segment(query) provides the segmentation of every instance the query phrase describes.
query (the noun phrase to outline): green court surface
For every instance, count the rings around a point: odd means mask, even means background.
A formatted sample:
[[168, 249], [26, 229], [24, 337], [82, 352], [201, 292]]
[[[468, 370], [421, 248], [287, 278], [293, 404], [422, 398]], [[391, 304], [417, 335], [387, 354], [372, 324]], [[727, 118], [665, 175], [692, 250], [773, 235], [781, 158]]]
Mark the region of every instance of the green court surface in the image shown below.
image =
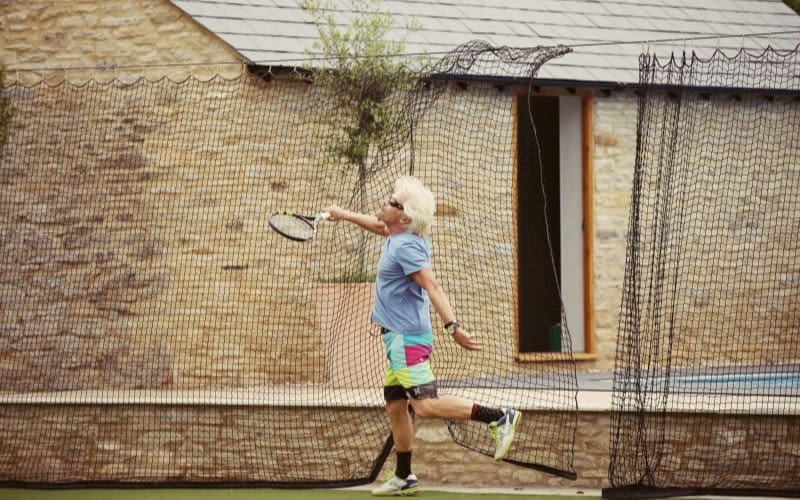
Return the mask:
[[[367, 489], [352, 489], [344, 490], [318, 489], [304, 490], [247, 488], [239, 489], [220, 489], [216, 488], [198, 489], [167, 488], [159, 489], [36, 489], [0, 488], [0, 500], [183, 500], [331, 500], [362, 499], [373, 498]], [[556, 499], [560, 500], [595, 499], [600, 497], [585, 495], [572, 496], [564, 495], [541, 495], [518, 493], [481, 492], [477, 490], [474, 494], [466, 490], [455, 492], [435, 490], [421, 490], [416, 497], [428, 500], [453, 500], [463, 498], [509, 500], [534, 499], [539, 500]]]

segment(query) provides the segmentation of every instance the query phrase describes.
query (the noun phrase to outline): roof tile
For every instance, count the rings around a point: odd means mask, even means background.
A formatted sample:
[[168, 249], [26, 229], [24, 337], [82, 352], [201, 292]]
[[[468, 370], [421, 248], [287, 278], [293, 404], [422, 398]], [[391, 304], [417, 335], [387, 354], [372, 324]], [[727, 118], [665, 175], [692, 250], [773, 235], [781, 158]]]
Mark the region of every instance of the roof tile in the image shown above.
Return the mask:
[[[540, 77], [564, 80], [634, 83], [638, 81], [638, 54], [649, 47], [668, 58], [670, 50], [694, 50], [705, 58], [717, 48], [738, 51], [743, 45], [760, 51], [768, 44], [788, 50], [796, 45], [800, 31], [800, 18], [780, 0], [591, 0], [496, 0], [489, 5], [483, 0], [384, 0], [383, 7], [397, 15], [415, 17], [423, 28], [408, 35], [406, 46], [408, 53], [444, 53], [466, 42], [479, 39], [500, 45], [527, 46], [564, 44], [573, 46], [574, 52], [547, 64], [540, 70]], [[249, 60], [272, 65], [309, 65], [309, 56], [304, 52], [318, 36], [310, 16], [297, 7], [295, 0], [171, 0], [174, 4], [218, 36]], [[758, 33], [775, 32], [774, 36], [742, 37], [741, 33]], [[354, 13], [346, 12], [340, 18], [340, 22], [353, 18]], [[720, 34], [718, 39], [696, 39], [701, 36]], [[399, 21], [395, 24], [400, 31], [405, 23]], [[777, 35], [787, 30], [794, 34]]]

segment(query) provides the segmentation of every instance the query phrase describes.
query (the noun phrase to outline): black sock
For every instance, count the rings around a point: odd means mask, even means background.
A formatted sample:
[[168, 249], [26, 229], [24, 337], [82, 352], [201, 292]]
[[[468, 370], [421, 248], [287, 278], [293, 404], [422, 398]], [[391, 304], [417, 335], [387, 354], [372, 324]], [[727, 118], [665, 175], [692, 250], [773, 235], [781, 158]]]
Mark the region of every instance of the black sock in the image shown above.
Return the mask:
[[487, 424], [498, 420], [503, 417], [504, 413], [502, 409], [496, 408], [490, 408], [481, 406], [476, 403], [473, 406], [471, 416], [471, 420], [479, 421]]
[[397, 460], [397, 465], [396, 469], [395, 474], [398, 478], [405, 479], [411, 474], [411, 463], [412, 451], [400, 452], [396, 452]]

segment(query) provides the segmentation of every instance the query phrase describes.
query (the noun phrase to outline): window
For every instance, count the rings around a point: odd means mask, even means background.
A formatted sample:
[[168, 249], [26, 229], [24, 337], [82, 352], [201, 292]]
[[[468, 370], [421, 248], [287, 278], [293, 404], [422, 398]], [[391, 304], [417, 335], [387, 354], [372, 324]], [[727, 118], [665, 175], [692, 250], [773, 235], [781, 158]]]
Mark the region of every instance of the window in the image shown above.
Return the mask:
[[[573, 96], [531, 96], [530, 101], [524, 94], [517, 97], [517, 164], [518, 262], [518, 347], [520, 359], [540, 359], [542, 353], [562, 352], [560, 331], [561, 317], [559, 292], [560, 288], [572, 341], [572, 352], [593, 354], [591, 300], [591, 240], [585, 207], [591, 207], [590, 172], [584, 155], [589, 135], [584, 122], [588, 120], [591, 100]], [[536, 132], [531, 124], [531, 114]]]

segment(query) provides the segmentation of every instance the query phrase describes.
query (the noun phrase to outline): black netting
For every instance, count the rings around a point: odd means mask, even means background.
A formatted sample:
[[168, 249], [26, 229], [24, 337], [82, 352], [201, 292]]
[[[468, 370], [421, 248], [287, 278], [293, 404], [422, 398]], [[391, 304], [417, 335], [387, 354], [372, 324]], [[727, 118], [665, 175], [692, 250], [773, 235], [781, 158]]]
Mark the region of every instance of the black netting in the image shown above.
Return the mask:
[[731, 58], [719, 53], [704, 61], [693, 55], [662, 62], [654, 56], [642, 56], [637, 151], [615, 372], [611, 437], [610, 494], [666, 490], [692, 492], [717, 490], [800, 492], [800, 422], [798, 418], [800, 389], [800, 248], [797, 235], [800, 230], [800, 88], [798, 51], [742, 52]]
[[[16, 111], [0, 168], [0, 309], [0, 481], [33, 483], [120, 482], [266, 483], [292, 486], [350, 484], [374, 480], [392, 446], [382, 402], [382, 344], [368, 318], [372, 296], [370, 277], [382, 242], [349, 225], [321, 223], [314, 241], [302, 244], [282, 238], [266, 226], [270, 212], [284, 209], [311, 214], [332, 203], [373, 213], [398, 176], [412, 172], [432, 188], [437, 197], [437, 219], [432, 232], [433, 266], [459, 317], [485, 344], [480, 354], [463, 351], [445, 335], [438, 336], [432, 364], [444, 394], [457, 394], [483, 403], [552, 411], [524, 419], [508, 461], [572, 478], [576, 380], [568, 329], [563, 321], [563, 355], [544, 365], [515, 363], [517, 233], [515, 223], [512, 89], [485, 82], [486, 76], [501, 73], [528, 82], [542, 63], [565, 52], [567, 48], [495, 49], [476, 42], [445, 56], [408, 91], [391, 94], [401, 108], [393, 137], [369, 147], [363, 169], [350, 168], [330, 151], [343, 137], [330, 121], [336, 90], [313, 84], [313, 75], [251, 68], [237, 79], [199, 79], [22, 86], [17, 84], [5, 89]], [[451, 434], [461, 445], [491, 456], [495, 449], [484, 423], [450, 423]], [[353, 117], [342, 114], [341, 127], [351, 126]]]

